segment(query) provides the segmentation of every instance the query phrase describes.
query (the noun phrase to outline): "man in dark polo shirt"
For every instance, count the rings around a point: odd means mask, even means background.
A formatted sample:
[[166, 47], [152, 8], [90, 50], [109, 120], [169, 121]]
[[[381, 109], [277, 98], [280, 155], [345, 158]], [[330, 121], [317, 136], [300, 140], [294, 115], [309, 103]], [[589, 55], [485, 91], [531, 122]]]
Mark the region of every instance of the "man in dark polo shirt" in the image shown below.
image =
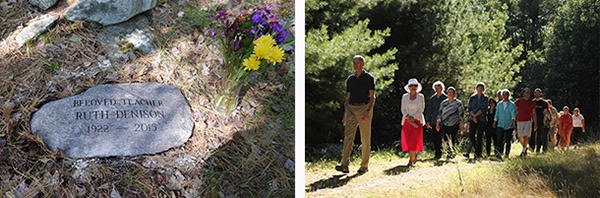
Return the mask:
[[344, 104], [345, 108], [344, 116], [342, 122], [345, 127], [343, 153], [341, 163], [341, 165], [335, 167], [335, 169], [344, 173], [348, 173], [349, 171], [348, 167], [353, 144], [357, 128], [360, 127], [362, 150], [361, 156], [362, 160], [358, 173], [364, 173], [368, 171], [368, 164], [370, 152], [371, 132], [371, 122], [373, 114], [373, 107], [375, 99], [375, 81], [374, 77], [363, 69], [365, 62], [364, 57], [358, 55], [353, 58], [354, 73], [347, 78], [347, 96]]

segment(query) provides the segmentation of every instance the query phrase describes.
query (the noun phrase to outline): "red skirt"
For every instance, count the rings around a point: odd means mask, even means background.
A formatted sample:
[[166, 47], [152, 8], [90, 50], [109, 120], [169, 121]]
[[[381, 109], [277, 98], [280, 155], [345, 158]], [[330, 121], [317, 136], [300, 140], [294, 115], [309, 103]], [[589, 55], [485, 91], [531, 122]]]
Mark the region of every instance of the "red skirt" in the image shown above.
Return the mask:
[[416, 128], [412, 126], [414, 125], [409, 124], [408, 119], [405, 119], [404, 124], [402, 128], [401, 139], [403, 152], [409, 152], [414, 151], [419, 152], [423, 151], [423, 126], [419, 120], [415, 120], [415, 124], [416, 123], [418, 127]]

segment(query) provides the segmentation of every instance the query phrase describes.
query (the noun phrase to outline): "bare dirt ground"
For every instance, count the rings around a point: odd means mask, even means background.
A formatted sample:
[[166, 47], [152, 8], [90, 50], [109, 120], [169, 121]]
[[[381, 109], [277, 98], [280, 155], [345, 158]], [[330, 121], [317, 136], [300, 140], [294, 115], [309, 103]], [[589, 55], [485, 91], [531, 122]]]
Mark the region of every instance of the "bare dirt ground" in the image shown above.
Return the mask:
[[358, 195], [372, 196], [377, 195], [381, 196], [392, 193], [397, 194], [403, 191], [420, 188], [421, 189], [426, 189], [441, 181], [457, 174], [461, 171], [468, 170], [477, 167], [489, 165], [498, 162], [485, 161], [477, 163], [467, 163], [467, 159], [462, 159], [457, 163], [437, 162], [425, 159], [414, 167], [406, 167], [407, 160], [394, 160], [388, 163], [378, 164], [370, 166], [368, 172], [362, 175], [357, 173], [358, 167], [350, 167], [350, 173], [346, 174], [336, 171], [332, 168], [323, 173], [323, 170], [319, 170], [307, 171], [306, 185], [307, 197], [355, 197]]

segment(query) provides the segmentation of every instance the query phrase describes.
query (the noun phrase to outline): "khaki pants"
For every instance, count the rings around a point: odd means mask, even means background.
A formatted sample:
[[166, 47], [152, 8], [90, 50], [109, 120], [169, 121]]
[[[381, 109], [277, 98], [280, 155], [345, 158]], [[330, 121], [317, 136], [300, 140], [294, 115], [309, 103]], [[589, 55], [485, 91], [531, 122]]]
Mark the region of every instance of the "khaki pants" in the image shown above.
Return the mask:
[[362, 150], [361, 158], [362, 158], [361, 164], [361, 168], [367, 168], [369, 159], [370, 152], [371, 130], [371, 122], [373, 115], [373, 110], [370, 111], [368, 120], [362, 122], [362, 117], [368, 108], [369, 104], [355, 106], [353, 105], [348, 105], [346, 112], [347, 112], [345, 129], [344, 134], [344, 142], [342, 159], [341, 166], [348, 166], [355, 136], [356, 134], [357, 126], [360, 127]]
[[552, 126], [549, 130], [548, 135], [548, 140], [547, 147], [548, 145], [548, 150], [553, 151], [557, 142], [556, 137], [556, 126]]

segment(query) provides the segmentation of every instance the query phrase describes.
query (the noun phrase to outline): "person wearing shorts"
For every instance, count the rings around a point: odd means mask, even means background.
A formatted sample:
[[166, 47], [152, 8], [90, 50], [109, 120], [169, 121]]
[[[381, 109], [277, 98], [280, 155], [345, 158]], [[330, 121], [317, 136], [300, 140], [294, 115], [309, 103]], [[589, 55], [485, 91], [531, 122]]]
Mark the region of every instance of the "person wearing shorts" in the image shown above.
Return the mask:
[[532, 125], [533, 123], [533, 130], [537, 130], [537, 120], [533, 119], [536, 115], [535, 108], [536, 106], [533, 100], [530, 99], [531, 94], [531, 90], [529, 88], [525, 88], [523, 98], [520, 98], [515, 102], [517, 118], [517, 136], [523, 148], [521, 155], [524, 158], [527, 154], [527, 146], [528, 140], [531, 134]]

